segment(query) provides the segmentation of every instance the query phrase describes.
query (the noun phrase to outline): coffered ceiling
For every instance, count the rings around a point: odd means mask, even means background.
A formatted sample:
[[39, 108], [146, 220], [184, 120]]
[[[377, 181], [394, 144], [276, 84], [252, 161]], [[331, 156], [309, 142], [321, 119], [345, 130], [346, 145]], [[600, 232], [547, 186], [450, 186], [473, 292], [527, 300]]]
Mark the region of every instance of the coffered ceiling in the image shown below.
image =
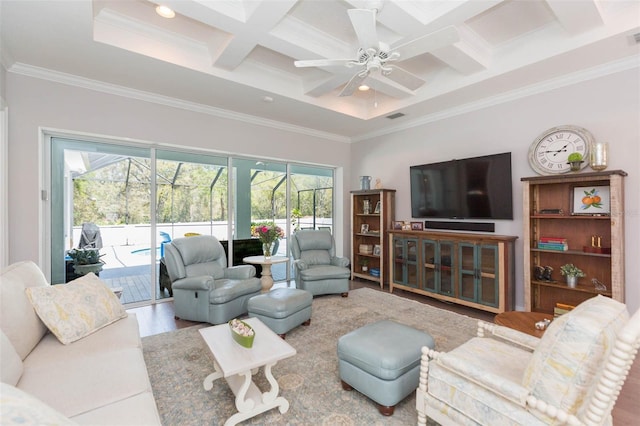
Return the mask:
[[[207, 112], [293, 128], [340, 140], [356, 140], [511, 98], [529, 94], [639, 65], [639, 48], [633, 37], [640, 32], [640, 2], [633, 0], [389, 0], [372, 2], [368, 0], [172, 0], [162, 1], [128, 0], [26, 1], [2, 0], [0, 4], [3, 65], [14, 72]], [[358, 69], [345, 66], [296, 68], [294, 60], [355, 59], [361, 43], [350, 19], [348, 9], [367, 9], [378, 6], [375, 24], [378, 39], [392, 49], [416, 39], [429, 40], [402, 54], [393, 64], [402, 69], [386, 76], [374, 68], [364, 82], [372, 88], [367, 91], [355, 90], [351, 96], [338, 96]], [[177, 15], [171, 19], [161, 18], [154, 9], [161, 3], [174, 9]], [[398, 82], [402, 70], [414, 84], [407, 88]], [[386, 117], [398, 113], [405, 115], [393, 120]]]

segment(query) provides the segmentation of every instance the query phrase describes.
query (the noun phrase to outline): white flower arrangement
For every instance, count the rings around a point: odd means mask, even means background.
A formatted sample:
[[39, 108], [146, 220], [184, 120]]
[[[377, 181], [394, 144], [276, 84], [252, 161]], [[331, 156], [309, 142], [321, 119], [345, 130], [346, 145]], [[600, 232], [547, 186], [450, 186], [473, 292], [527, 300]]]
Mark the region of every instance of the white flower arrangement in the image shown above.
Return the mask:
[[243, 322], [237, 319], [233, 319], [230, 323], [231, 329], [236, 333], [242, 336], [246, 337], [250, 337], [254, 335], [254, 330]]

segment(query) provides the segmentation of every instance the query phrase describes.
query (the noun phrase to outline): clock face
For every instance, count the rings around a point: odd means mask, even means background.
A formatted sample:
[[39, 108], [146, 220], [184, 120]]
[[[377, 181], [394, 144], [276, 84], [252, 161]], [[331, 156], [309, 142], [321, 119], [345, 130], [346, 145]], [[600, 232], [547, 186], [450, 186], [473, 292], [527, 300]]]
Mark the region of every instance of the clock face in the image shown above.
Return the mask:
[[570, 165], [568, 162], [568, 156], [573, 153], [580, 153], [583, 158], [580, 169], [584, 168], [588, 163], [590, 147], [593, 141], [592, 135], [585, 129], [574, 126], [560, 126], [548, 130], [543, 133], [534, 141], [529, 150], [529, 161], [532, 168], [537, 172], [541, 174], [561, 174], [570, 171]]

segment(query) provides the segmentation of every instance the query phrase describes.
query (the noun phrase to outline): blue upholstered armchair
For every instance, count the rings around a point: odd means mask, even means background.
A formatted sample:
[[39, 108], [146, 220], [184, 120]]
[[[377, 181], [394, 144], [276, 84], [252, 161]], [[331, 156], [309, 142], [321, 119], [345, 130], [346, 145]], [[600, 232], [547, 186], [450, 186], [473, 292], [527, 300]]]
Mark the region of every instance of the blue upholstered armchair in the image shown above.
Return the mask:
[[226, 255], [223, 247], [215, 237], [202, 235], [184, 238], [178, 238], [165, 245], [165, 262], [168, 274], [172, 282], [175, 316], [187, 320], [221, 324], [247, 312], [248, 299], [261, 293], [261, 284], [252, 265], [243, 265], [228, 267]]
[[314, 295], [329, 294], [340, 294], [344, 297], [348, 297], [350, 275], [349, 260], [343, 257], [336, 257], [334, 240], [330, 232], [323, 230], [300, 230], [293, 235], [291, 251], [294, 259], [293, 263], [296, 283], [298, 288], [308, 291]]

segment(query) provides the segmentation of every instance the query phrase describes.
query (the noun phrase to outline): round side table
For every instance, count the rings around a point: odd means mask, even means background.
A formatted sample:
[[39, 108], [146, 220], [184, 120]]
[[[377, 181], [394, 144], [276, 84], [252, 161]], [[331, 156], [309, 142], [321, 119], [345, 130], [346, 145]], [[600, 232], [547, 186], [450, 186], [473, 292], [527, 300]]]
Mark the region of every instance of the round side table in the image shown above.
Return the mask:
[[281, 263], [288, 262], [290, 258], [283, 256], [273, 256], [268, 260], [262, 255], [255, 256], [251, 256], [243, 258], [243, 262], [251, 264], [257, 264], [262, 265], [262, 271], [261, 284], [263, 293], [270, 291], [272, 287], [274, 282], [271, 271], [271, 265]]

